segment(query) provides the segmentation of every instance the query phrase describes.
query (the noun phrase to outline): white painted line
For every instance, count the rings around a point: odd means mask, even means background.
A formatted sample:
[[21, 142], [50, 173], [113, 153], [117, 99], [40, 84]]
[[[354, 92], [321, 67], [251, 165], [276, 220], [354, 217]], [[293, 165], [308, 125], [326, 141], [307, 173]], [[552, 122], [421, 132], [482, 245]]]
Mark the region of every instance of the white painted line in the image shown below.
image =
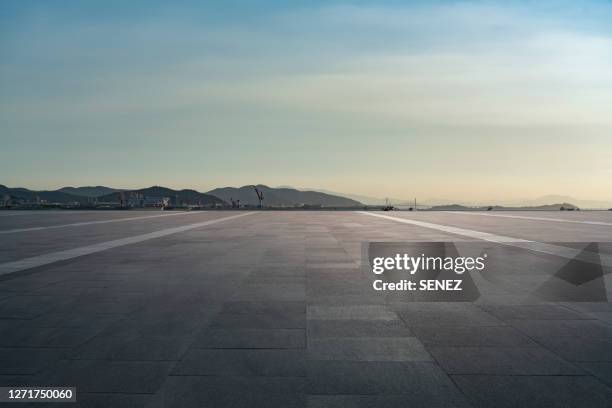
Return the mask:
[[[53, 210], [45, 211], [40, 211], [22, 210], [18, 212], [3, 213], [3, 211], [0, 211], [0, 217], [5, 216], [22, 216], [29, 215], [33, 216], [38, 215], [48, 215], [52, 214], [57, 215], [71, 214], [80, 213], [86, 213], [84, 212], [90, 213], [94, 211], [62, 211], [64, 210], [58, 211]], [[97, 211], [100, 212], [102, 211]]]
[[10, 234], [24, 232], [28, 232], [59, 228], [101, 224], [110, 223], [115, 223], [120, 222], [147, 219], [180, 215], [191, 214], [195, 214], [199, 212], [173, 212], [175, 213], [170, 213], [139, 217], [119, 218], [108, 220], [88, 221], [68, 224], [64, 224], [48, 226], [32, 227], [16, 229], [6, 230], [0, 230], [0, 234]]
[[[578, 259], [587, 262], [593, 262], [592, 258], [581, 255], [581, 250], [571, 248], [562, 246], [554, 245], [528, 240], [472, 230], [410, 219], [395, 217], [363, 211], [356, 211], [362, 214], [426, 228], [475, 239], [498, 243], [506, 245], [543, 253], [568, 259]], [[612, 256], [605, 254], [599, 254], [602, 266], [612, 266]]]
[[556, 218], [539, 217], [521, 216], [514, 215], [494, 214], [477, 212], [473, 212], [447, 211], [443, 211], [446, 213], [459, 214], [463, 215], [484, 216], [496, 217], [509, 218], [531, 220], [547, 221], [552, 222], [575, 223], [580, 224], [595, 225], [612, 226], [612, 223], [608, 222], [597, 221], [577, 220], [571, 220]]
[[137, 243], [178, 233], [234, 219], [246, 216], [255, 213], [249, 212], [231, 216], [177, 227], [169, 228], [145, 234], [104, 242], [82, 247], [37, 256], [0, 264], [0, 276], [20, 271], [53, 263], [99, 252], [114, 248]]

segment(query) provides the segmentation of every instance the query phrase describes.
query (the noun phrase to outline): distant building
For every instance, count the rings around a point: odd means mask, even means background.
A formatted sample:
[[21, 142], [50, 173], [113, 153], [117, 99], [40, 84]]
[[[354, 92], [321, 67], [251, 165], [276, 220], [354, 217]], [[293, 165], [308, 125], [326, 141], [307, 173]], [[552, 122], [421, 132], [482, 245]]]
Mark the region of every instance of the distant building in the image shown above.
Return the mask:
[[170, 204], [170, 197], [142, 196], [138, 197], [132, 197], [128, 198], [127, 203], [129, 207], [150, 207], [157, 208], [168, 207]]

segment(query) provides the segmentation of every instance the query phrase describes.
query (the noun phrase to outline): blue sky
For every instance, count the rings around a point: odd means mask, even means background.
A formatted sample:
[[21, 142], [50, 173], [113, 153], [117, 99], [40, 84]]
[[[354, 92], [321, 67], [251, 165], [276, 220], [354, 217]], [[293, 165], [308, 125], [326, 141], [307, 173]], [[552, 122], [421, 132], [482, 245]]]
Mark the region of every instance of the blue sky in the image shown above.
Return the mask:
[[378, 196], [487, 200], [513, 200], [551, 194], [568, 194], [584, 199], [612, 200], [612, 107], [612, 5], [607, 2], [283, 2], [132, 2], [4, 1], [0, 6], [0, 165], [1, 183], [39, 188], [94, 184], [131, 188], [155, 184], [204, 190], [218, 186], [257, 183], [317, 188]]

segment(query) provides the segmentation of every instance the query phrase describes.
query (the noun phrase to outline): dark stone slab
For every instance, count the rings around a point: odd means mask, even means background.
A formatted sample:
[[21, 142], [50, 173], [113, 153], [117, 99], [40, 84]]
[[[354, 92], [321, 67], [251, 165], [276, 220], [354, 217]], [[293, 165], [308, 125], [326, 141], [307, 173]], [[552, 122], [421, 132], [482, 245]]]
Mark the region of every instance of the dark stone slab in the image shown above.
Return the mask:
[[[118, 394], [114, 394], [82, 393], [77, 391], [77, 404], [63, 404], [68, 408], [72, 407], [93, 408], [147, 408], [152, 399], [152, 395], [144, 394], [128, 394], [124, 393]], [[56, 404], [51, 404], [52, 408], [56, 408]]]
[[112, 393], [153, 393], [160, 387], [174, 362], [137, 362], [90, 360], [60, 360], [52, 367], [42, 373], [39, 378], [40, 384], [51, 386], [75, 386], [81, 392]]
[[53, 348], [0, 348], [0, 375], [24, 375], [35, 374], [44, 368], [52, 364], [63, 356], [67, 351], [63, 349]]
[[339, 337], [350, 337], [354, 338], [361, 337], [408, 337], [413, 335], [411, 330], [400, 320], [308, 320], [308, 334], [309, 338]]
[[240, 348], [263, 349], [303, 349], [306, 345], [306, 331], [303, 329], [207, 329], [197, 337], [193, 345], [194, 348]]
[[303, 301], [231, 301], [223, 304], [222, 314], [268, 314], [277, 315], [306, 313], [306, 303]]
[[435, 401], [449, 400], [454, 401], [461, 398], [460, 394], [446, 374], [437, 364], [429, 362], [365, 362], [343, 361], [310, 361], [308, 365], [308, 394], [320, 394], [330, 395], [345, 394], [409, 394], [431, 402], [431, 406], [436, 406]]
[[306, 329], [306, 315], [303, 313], [288, 313], [264, 314], [237, 314], [221, 313], [214, 319], [210, 325], [211, 328], [244, 329]]
[[430, 354], [425, 349], [421, 342], [416, 337], [402, 337], [396, 338], [392, 337], [370, 338], [351, 338], [344, 337], [336, 338], [308, 339], [308, 355], [310, 360], [330, 360], [353, 361], [432, 361]]
[[94, 328], [90, 329], [86, 328], [82, 329], [70, 328], [48, 328], [26, 327], [18, 327], [13, 330], [7, 331], [0, 337], [0, 347], [39, 347], [50, 348], [75, 347], [83, 343], [99, 333], [101, 329]]
[[584, 369], [604, 383], [611, 387], [612, 387], [612, 362], [605, 362], [596, 361], [592, 362], [581, 362], [575, 363]]
[[537, 347], [518, 348], [514, 347], [429, 347], [428, 349], [444, 370], [450, 374], [480, 374], [503, 375], [569, 375], [584, 374], [583, 370], [563, 360], [547, 350]]
[[535, 305], [481, 305], [481, 308], [499, 319], [504, 321], [520, 319], [533, 320], [562, 320], [585, 319], [592, 319], [586, 315], [562, 306], [551, 304], [537, 304]]
[[490, 314], [480, 310], [451, 310], [440, 311], [429, 310], [415, 311], [399, 311], [398, 315], [409, 327], [418, 326], [500, 326], [505, 324]]
[[97, 336], [79, 347], [69, 354], [68, 358], [73, 359], [88, 359], [153, 361], [166, 361], [179, 360], [193, 341], [193, 337], [187, 336], [106, 336]]
[[475, 326], [471, 327], [455, 326], [425, 326], [421, 327], [413, 327], [412, 330], [416, 336], [420, 340], [427, 346], [477, 346], [520, 347], [539, 346], [535, 342], [517, 330], [512, 327], [506, 326], [495, 326], [483, 327]]
[[612, 327], [596, 320], [550, 320], [546, 321], [528, 320], [513, 320], [507, 322], [511, 325], [532, 338], [541, 339], [563, 337], [580, 337], [586, 339], [602, 338], [607, 339], [612, 339]]
[[454, 375], [453, 380], [477, 408], [514, 408], [518, 407], [529, 408], [567, 408], [571, 407], [608, 408], [612, 405], [612, 389], [601, 383], [593, 377], [587, 376], [520, 376]]
[[100, 333], [104, 335], [131, 336], [188, 336], [193, 335], [210, 323], [214, 315], [215, 311], [214, 309], [207, 313], [195, 313], [169, 312], [156, 314], [154, 313], [148, 313], [140, 315], [133, 315], [129, 318], [119, 320], [111, 324]]
[[32, 319], [44, 313], [51, 312], [69, 303], [70, 299], [63, 296], [22, 295], [12, 296], [0, 301], [0, 318], [5, 319]]
[[563, 337], [546, 337], [538, 340], [542, 345], [556, 353], [568, 361], [612, 362], [612, 339], [606, 338]]
[[170, 376], [162, 388], [153, 397], [154, 402], [146, 408], [177, 407], [191, 407], [195, 408], [206, 407], [304, 407], [306, 398], [304, 391], [305, 378], [287, 377], [245, 377], [235, 376], [227, 377], [205, 376]]
[[306, 294], [304, 284], [251, 284], [242, 286], [238, 292], [232, 298], [232, 300], [237, 301], [304, 301]]
[[306, 375], [305, 358], [305, 353], [297, 350], [268, 350], [262, 349], [258, 350], [242, 349], [191, 349], [176, 366], [172, 372], [173, 375], [212, 375], [259, 376], [282, 376], [297, 377]]
[[73, 312], [71, 313], [45, 313], [32, 320], [27, 322], [26, 326], [37, 327], [90, 328], [104, 328], [126, 316], [122, 314], [111, 315], [113, 314], [102, 314], [98, 315], [94, 314], [78, 313]]
[[472, 406], [458, 393], [450, 396], [442, 396], [438, 398], [421, 393], [410, 395], [312, 395], [308, 396], [307, 408], [397, 408], [401, 407], [420, 408], [459, 408], [464, 407], [468, 408]]

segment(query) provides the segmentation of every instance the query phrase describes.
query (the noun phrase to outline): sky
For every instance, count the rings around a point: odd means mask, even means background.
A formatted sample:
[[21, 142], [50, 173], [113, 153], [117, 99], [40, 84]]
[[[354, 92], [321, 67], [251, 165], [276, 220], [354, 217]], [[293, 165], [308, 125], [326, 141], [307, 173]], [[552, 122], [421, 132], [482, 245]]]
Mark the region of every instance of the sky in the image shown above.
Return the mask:
[[257, 183], [322, 189], [370, 196], [477, 201], [513, 201], [555, 194], [612, 202], [612, 1], [475, 2], [457, 1], [365, 1], [343, 2], [317, 1], [208, 2], [192, 1], [4, 1], [0, 3], [0, 184], [46, 190], [69, 185], [106, 185], [122, 189], [156, 185], [200, 190]]

